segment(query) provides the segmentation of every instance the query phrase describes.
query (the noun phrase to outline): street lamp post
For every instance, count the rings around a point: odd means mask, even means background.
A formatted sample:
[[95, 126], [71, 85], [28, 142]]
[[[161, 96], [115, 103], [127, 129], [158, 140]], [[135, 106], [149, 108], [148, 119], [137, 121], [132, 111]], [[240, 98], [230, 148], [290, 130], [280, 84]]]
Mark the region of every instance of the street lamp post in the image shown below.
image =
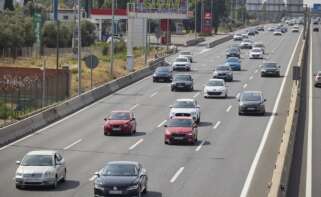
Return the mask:
[[194, 16], [195, 20], [194, 24], [195, 28], [194, 26], [195, 31], [194, 29], [195, 37], [196, 39], [197, 37], [197, 1], [199, 0], [195, 0], [195, 7]]
[[112, 0], [112, 25], [111, 29], [112, 33], [111, 34], [112, 38], [111, 36], [112, 40], [111, 38], [111, 56], [110, 69], [110, 73], [113, 78], [113, 72], [114, 56], [114, 18], [115, 20], [114, 16], [114, 12], [115, 4], [114, 0]]
[[77, 12], [78, 16], [77, 28], [78, 30], [77, 29], [78, 37], [78, 43], [77, 41], [78, 47], [77, 59], [78, 65], [78, 95], [80, 95], [82, 91], [81, 88], [81, 28], [80, 24], [81, 20], [80, 5], [80, 0], [78, 0], [78, 14]]

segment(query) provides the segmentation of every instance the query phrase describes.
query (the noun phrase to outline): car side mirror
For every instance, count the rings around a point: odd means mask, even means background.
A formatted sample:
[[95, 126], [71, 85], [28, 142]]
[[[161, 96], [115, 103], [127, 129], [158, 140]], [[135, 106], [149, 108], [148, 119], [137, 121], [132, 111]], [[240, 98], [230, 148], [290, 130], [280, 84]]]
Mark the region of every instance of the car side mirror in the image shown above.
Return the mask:
[[200, 108], [200, 105], [197, 105], [196, 108]]
[[132, 120], [136, 120], [136, 118], [132, 118]]
[[95, 172], [94, 175], [98, 177], [100, 177], [100, 173], [99, 172]]
[[22, 163], [20, 161], [16, 161], [16, 165], [20, 165]]
[[169, 108], [173, 108], [172, 104], [171, 106], [170, 104]]
[[268, 100], [264, 99], [263, 102], [266, 102]]
[[56, 161], [56, 166], [60, 166], [63, 165], [63, 162], [59, 161]]
[[166, 124], [164, 126], [165, 128], [168, 127]]
[[193, 124], [193, 128], [197, 128], [197, 125], [195, 124]]
[[315, 72], [313, 75], [314, 76], [316, 76]]
[[104, 117], [104, 121], [107, 121], [109, 119], [105, 118]]

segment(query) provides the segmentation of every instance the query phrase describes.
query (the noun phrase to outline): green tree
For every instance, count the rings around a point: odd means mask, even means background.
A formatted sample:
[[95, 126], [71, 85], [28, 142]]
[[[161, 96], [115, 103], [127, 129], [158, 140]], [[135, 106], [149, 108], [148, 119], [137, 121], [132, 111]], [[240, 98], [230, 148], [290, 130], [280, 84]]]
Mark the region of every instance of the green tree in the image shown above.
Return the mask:
[[81, 22], [81, 34], [82, 42], [82, 46], [89, 46], [95, 42], [96, 36], [95, 31], [96, 27], [95, 24], [92, 23], [86, 20], [85, 20]]

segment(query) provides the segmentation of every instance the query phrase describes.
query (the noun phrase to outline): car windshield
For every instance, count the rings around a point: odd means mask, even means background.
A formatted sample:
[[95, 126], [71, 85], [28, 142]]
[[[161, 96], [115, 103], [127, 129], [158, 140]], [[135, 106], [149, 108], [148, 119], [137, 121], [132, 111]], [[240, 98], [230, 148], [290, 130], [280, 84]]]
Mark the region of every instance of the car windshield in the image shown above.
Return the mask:
[[222, 71], [226, 71], [230, 70], [230, 67], [228, 66], [217, 66], [215, 70]]
[[22, 166], [53, 166], [53, 162], [54, 163], [51, 155], [26, 155], [21, 163]]
[[224, 86], [224, 82], [222, 81], [214, 80], [216, 81], [209, 81], [207, 84], [207, 86]]
[[176, 62], [187, 62], [189, 61], [185, 58], [178, 58], [177, 57]]
[[112, 113], [109, 119], [112, 120], [129, 120], [130, 118], [130, 116], [128, 112], [116, 112]]
[[242, 101], [260, 101], [261, 99], [261, 95], [259, 93], [253, 92], [254, 93], [250, 92], [252, 93], [243, 93], [240, 99]]
[[170, 71], [169, 67], [160, 67], [156, 69], [156, 72], [159, 73], [168, 73]]
[[261, 52], [261, 49], [253, 49], [252, 52]]
[[193, 121], [190, 119], [170, 119], [167, 124], [167, 127], [192, 127], [193, 125]]
[[238, 50], [234, 48], [232, 48], [228, 49], [228, 52], [231, 53], [237, 53], [238, 51]]
[[276, 63], [266, 63], [262, 65], [264, 66], [262, 67], [267, 68], [276, 68], [277, 67]]
[[136, 176], [138, 175], [138, 171], [135, 165], [131, 164], [109, 164], [104, 168], [102, 172], [102, 176]]
[[190, 81], [191, 79], [192, 78], [188, 75], [176, 75], [174, 80], [177, 81]]
[[191, 55], [191, 53], [189, 52], [182, 52], [179, 54], [184, 55]]
[[233, 58], [229, 58], [225, 61], [228, 62], [239, 62], [239, 59], [237, 58], [231, 57]]
[[195, 108], [195, 103], [192, 101], [176, 101], [174, 105], [172, 106], [175, 108]]

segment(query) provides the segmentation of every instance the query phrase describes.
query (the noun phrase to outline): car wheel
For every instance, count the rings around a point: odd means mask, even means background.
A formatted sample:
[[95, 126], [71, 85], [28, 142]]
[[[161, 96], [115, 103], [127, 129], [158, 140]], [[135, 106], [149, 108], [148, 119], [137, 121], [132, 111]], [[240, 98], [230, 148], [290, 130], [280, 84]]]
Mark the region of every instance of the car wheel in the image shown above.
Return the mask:
[[138, 191], [138, 195], [136, 196], [141, 197], [142, 195], [141, 187], [139, 187]]
[[154, 80], [153, 78], [153, 82], [156, 82], [155, 78]]
[[57, 174], [54, 182], [51, 187], [53, 188], [51, 189], [53, 189], [57, 188], [58, 180]]
[[190, 90], [193, 91], [194, 91], [194, 88], [192, 86]]
[[22, 186], [18, 184], [15, 185], [16, 189], [22, 189]]
[[173, 87], [171, 87], [171, 91], [174, 92], [175, 90], [175, 88]]
[[242, 116], [240, 115], [243, 115], [241, 111], [240, 112], [239, 110], [238, 115]]
[[145, 187], [143, 191], [143, 194], [146, 194], [148, 189], [147, 188], [147, 181], [145, 184]]
[[61, 180], [62, 183], [66, 181], [66, 179], [67, 171], [65, 167], [64, 174], [64, 175]]
[[227, 98], [228, 96], [226, 92], [224, 98]]

